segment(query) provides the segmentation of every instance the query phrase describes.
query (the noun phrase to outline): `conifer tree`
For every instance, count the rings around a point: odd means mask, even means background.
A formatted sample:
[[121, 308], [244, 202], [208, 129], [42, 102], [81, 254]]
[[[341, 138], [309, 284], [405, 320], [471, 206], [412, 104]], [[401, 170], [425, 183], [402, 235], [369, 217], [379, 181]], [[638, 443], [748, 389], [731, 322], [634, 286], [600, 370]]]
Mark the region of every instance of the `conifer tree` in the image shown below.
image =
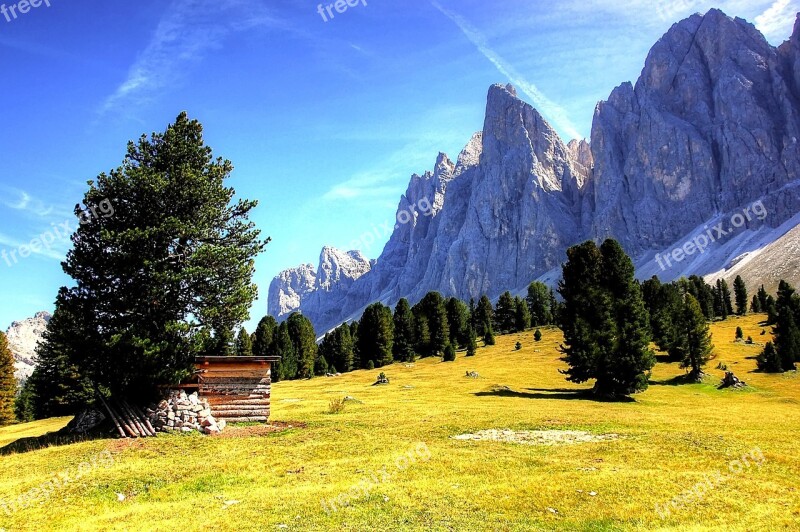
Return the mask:
[[760, 304], [761, 312], [766, 312], [768, 300], [768, 294], [765, 289], [763, 283], [757, 292], [757, 296]]
[[686, 294], [684, 305], [684, 316], [681, 324], [683, 328], [682, 338], [684, 358], [681, 365], [682, 368], [691, 368], [690, 377], [694, 380], [699, 380], [702, 374], [702, 368], [709, 360], [713, 348], [708, 324], [697, 300], [690, 294]]
[[454, 348], [457, 346], [465, 346], [467, 341], [467, 333], [469, 317], [469, 309], [466, 304], [456, 298], [452, 297], [447, 299], [446, 306], [447, 317], [449, 333], [449, 342]]
[[350, 328], [347, 324], [343, 324], [333, 331], [333, 347], [330, 362], [337, 372], [344, 373], [351, 371], [354, 367], [354, 343], [351, 335]]
[[486, 325], [492, 323], [494, 319], [494, 313], [491, 301], [485, 294], [480, 299], [476, 311], [476, 334], [481, 337], [485, 337], [487, 333]]
[[529, 309], [531, 326], [535, 327], [552, 324], [553, 322], [551, 297], [552, 293], [543, 282], [532, 282], [528, 287], [526, 301]]
[[760, 301], [757, 295], [753, 295], [752, 300], [750, 307], [751, 312], [756, 313], [761, 313], [762, 309]]
[[414, 315], [407, 299], [401, 298], [396, 307], [393, 318], [394, 330], [394, 336], [393, 351], [394, 359], [405, 362], [413, 361], [415, 354], [416, 340]]
[[296, 350], [290, 335], [287, 321], [283, 321], [278, 328], [275, 344], [277, 355], [282, 358], [276, 363], [272, 371], [272, 380], [275, 381], [296, 379], [298, 371], [298, 359]]
[[275, 355], [275, 348], [274, 344], [276, 337], [278, 325], [276, 320], [271, 316], [266, 316], [260, 320], [258, 325], [254, 334], [252, 351], [255, 356], [263, 357]]
[[541, 341], [542, 337], [542, 333], [541, 333], [540, 329], [536, 329], [535, 333], [534, 334], [534, 340], [537, 342]]
[[768, 342], [762, 352], [757, 358], [757, 365], [759, 370], [769, 373], [781, 373], [784, 371], [783, 366], [783, 362], [777, 352], [772, 342]]
[[485, 346], [492, 346], [496, 344], [495, 338], [491, 323], [488, 322], [484, 324], [485, 337], [484, 335], [484, 342]]
[[800, 315], [800, 299], [791, 285], [782, 279], [779, 284], [776, 305], [777, 313], [774, 330], [774, 346], [781, 361], [784, 372], [795, 369], [795, 362], [800, 360]]
[[467, 347], [466, 356], [474, 356], [476, 353], [478, 347], [477, 342], [477, 336], [474, 328], [471, 325], [468, 329], [468, 340]]
[[516, 330], [516, 305], [514, 299], [509, 291], [505, 291], [500, 297], [496, 306], [494, 314], [495, 320], [493, 326], [502, 333], [513, 332]]
[[450, 344], [446, 344], [443, 354], [443, 362], [451, 362], [456, 360], [456, 353], [455, 348]]
[[416, 343], [415, 347], [416, 353], [423, 357], [433, 356], [432, 355], [429, 321], [422, 311], [415, 306], [418, 312], [414, 312], [415, 320], [415, 333]]
[[739, 326], [737, 326], [735, 333], [735, 338], [736, 340], [740, 340], [744, 338], [744, 334], [742, 328]]
[[6, 335], [0, 330], [0, 427], [13, 423], [16, 418], [15, 411], [15, 400], [17, 389], [17, 383], [14, 373], [14, 360], [13, 355], [8, 345]]
[[416, 306], [427, 319], [430, 337], [429, 347], [431, 356], [439, 356], [449, 342], [450, 335], [445, 302], [444, 298], [438, 292], [432, 291], [427, 294]]
[[515, 303], [515, 329], [518, 333], [524, 331], [530, 327], [531, 318], [529, 309], [527, 303], [519, 297], [516, 297], [514, 301]]
[[362, 356], [362, 364], [365, 360], [372, 360], [375, 367], [381, 367], [393, 363], [393, 353], [394, 331], [393, 318], [391, 310], [379, 302], [366, 307], [359, 324], [359, 351]]
[[[80, 328], [74, 335], [58, 334], [63, 349], [73, 365], [103, 393], [137, 400], [156, 393], [155, 384], [175, 384], [192, 373], [195, 356], [209, 348], [198, 340], [207, 328], [214, 328], [211, 338], [231, 344], [230, 332], [248, 318], [249, 309], [257, 296], [257, 286], [253, 284], [254, 260], [267, 244], [248, 218], [256, 201], [234, 200], [235, 190], [225, 186], [233, 169], [231, 162], [214, 156], [211, 148], [204, 144], [202, 126], [183, 113], [164, 131], [129, 143], [122, 165], [91, 182], [75, 214], [82, 221], [72, 238], [73, 247], [61, 267], [73, 282], [59, 291], [55, 307], [74, 316]], [[103, 215], [86, 217], [87, 210]]]
[[571, 382], [584, 382], [590, 379], [596, 379], [594, 391], [598, 395], [610, 397], [624, 396], [646, 389], [649, 373], [656, 360], [649, 348], [649, 322], [639, 284], [635, 281], [633, 264], [616, 241], [606, 240], [599, 250], [592, 240], [567, 250], [568, 260], [563, 267], [563, 278], [558, 289], [565, 301], [561, 319], [564, 330], [565, 344], [562, 348], [563, 360], [569, 364], [569, 369], [563, 372]]
[[746, 286], [741, 276], [737, 275], [734, 281], [734, 295], [736, 303], [736, 313], [741, 316], [746, 315], [748, 306], [748, 294]]
[[314, 376], [314, 369], [317, 358], [318, 347], [316, 343], [316, 335], [312, 323], [303, 315], [299, 313], [294, 313], [287, 320], [288, 331], [290, 336], [297, 359], [297, 379], [310, 378]]
[[244, 327], [241, 327], [236, 340], [235, 347], [235, 356], [253, 356], [253, 348], [251, 338]]

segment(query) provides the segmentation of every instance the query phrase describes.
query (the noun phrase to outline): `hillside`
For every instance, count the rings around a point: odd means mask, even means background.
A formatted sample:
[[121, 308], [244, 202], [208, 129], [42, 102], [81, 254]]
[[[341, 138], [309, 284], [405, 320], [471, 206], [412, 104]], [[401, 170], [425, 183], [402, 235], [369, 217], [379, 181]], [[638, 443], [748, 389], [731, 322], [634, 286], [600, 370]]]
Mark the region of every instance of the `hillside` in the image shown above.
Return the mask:
[[[477, 357], [466, 359], [461, 352], [455, 364], [425, 358], [410, 368], [398, 363], [384, 369], [391, 385], [372, 387], [379, 371], [357, 371], [340, 377], [276, 383], [273, 388], [273, 421], [293, 426], [282, 432], [264, 434], [259, 427], [233, 427], [225, 437], [163, 436], [145, 441], [100, 440], [0, 457], [0, 496], [4, 500], [21, 495], [62, 471], [71, 474], [107, 450], [114, 459], [55, 491], [44, 503], [9, 516], [0, 511], [0, 526], [9, 530], [98, 528], [106, 530], [154, 529], [168, 530], [199, 527], [227, 530], [650, 530], [654, 529], [729, 530], [772, 530], [793, 528], [800, 517], [800, 492], [797, 488], [800, 422], [800, 380], [796, 374], [770, 375], [754, 373], [757, 347], [732, 342], [737, 324], [758, 342], [766, 341], [756, 315], [712, 325], [717, 356], [707, 370], [713, 377], [704, 385], [675, 385], [670, 379], [683, 373], [675, 364], [658, 363], [649, 389], [628, 403], [602, 403], [586, 399], [558, 373], [560, 332], [546, 329], [541, 343], [533, 343], [532, 332], [498, 337], [498, 346], [479, 349]], [[515, 430], [580, 430], [595, 435], [617, 435], [608, 441], [548, 446], [452, 439], [457, 435], [504, 428]], [[663, 520], [655, 510], [717, 471], [729, 474], [726, 480]], [[379, 483], [334, 512], [325, 513], [322, 503], [365, 484], [373, 475]], [[716, 390], [722, 362], [751, 385], [745, 390]], [[63, 421], [55, 420], [0, 430], [0, 445], [20, 434], [33, 435], [40, 426], [49, 429]], [[764, 458], [735, 474], [728, 473], [729, 464], [759, 449]], [[330, 400], [351, 396], [342, 413], [328, 414]], [[479, 379], [466, 378], [466, 371], [478, 371]], [[512, 348], [518, 339], [524, 345], [520, 352]], [[415, 459], [397, 460], [408, 453]]]

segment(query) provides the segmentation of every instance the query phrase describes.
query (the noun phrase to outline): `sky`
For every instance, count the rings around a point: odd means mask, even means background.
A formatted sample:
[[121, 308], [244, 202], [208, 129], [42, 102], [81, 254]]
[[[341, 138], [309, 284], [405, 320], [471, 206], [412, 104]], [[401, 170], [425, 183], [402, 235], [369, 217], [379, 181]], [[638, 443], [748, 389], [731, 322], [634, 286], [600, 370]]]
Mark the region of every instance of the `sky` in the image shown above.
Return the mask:
[[[566, 0], [558, 3], [526, 0], [452, 0], [418, 1], [360, 0], [341, 14], [313, 0], [143, 0], [132, 2], [37, 0], [40, 5], [19, 11], [17, 3], [6, 0], [0, 10], [0, 255], [0, 330], [41, 310], [52, 311], [57, 288], [71, 283], [59, 266], [71, 244], [63, 235], [76, 225], [71, 211], [87, 189], [86, 181], [121, 165], [128, 141], [165, 128], [184, 110], [204, 125], [206, 144], [236, 166], [229, 183], [240, 197], [260, 200], [252, 219], [272, 241], [257, 260], [255, 279], [261, 296], [252, 309], [248, 329], [267, 313], [268, 284], [279, 271], [305, 263], [317, 264], [322, 246], [357, 249], [376, 259], [390, 236], [381, 230], [391, 221], [411, 175], [432, 169], [439, 151], [456, 157], [473, 133], [482, 129], [487, 89], [494, 83], [514, 83], [521, 98], [535, 106], [566, 140], [589, 136], [594, 106], [623, 81], [636, 81], [650, 47], [678, 20], [713, 7], [753, 22], [775, 46], [790, 36], [800, 0], [732, 1]], [[20, 248], [38, 238], [49, 242], [27, 257], [20, 256]]]

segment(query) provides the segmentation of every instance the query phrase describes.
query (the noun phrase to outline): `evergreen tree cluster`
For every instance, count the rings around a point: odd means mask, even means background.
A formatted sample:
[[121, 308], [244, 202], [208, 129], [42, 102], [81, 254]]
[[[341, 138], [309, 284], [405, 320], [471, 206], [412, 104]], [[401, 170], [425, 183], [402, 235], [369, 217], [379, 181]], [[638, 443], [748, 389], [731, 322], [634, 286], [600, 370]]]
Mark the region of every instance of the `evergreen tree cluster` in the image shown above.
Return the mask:
[[[768, 372], [782, 372], [796, 369], [795, 363], [800, 361], [800, 296], [788, 282], [781, 280], [778, 287], [777, 297], [772, 310], [774, 314], [770, 319], [773, 326], [774, 343], [769, 342], [757, 359], [759, 369]], [[765, 297], [765, 304], [771, 305], [770, 301]]]

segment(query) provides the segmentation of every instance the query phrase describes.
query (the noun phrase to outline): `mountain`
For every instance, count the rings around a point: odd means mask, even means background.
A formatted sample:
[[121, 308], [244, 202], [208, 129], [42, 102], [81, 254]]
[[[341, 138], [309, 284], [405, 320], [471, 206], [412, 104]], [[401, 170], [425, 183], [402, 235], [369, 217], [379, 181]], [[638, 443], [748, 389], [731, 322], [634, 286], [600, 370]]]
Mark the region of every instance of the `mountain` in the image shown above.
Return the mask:
[[[430, 289], [467, 300], [485, 294], [495, 298], [504, 290], [521, 291], [535, 278], [555, 284], [567, 247], [587, 239], [616, 238], [634, 258], [641, 278], [656, 274], [666, 281], [694, 273], [712, 278], [740, 272], [754, 286], [777, 275], [777, 264], [768, 258], [782, 256], [780, 271], [790, 276], [799, 270], [797, 254], [786, 254], [798, 239], [791, 231], [800, 221], [800, 52], [800, 17], [790, 40], [775, 49], [750, 23], [713, 9], [704, 15], [694, 15], [676, 24], [652, 47], [637, 83], [623, 83], [595, 108], [590, 142], [575, 139], [566, 144], [535, 109], [518, 98], [513, 86], [494, 85], [489, 89], [483, 131], [474, 135], [455, 162], [440, 153], [432, 171], [413, 176], [397, 210], [398, 223], [380, 257], [370, 267], [342, 277], [339, 283], [318, 284], [311, 265], [281, 273], [270, 286], [269, 312], [280, 319], [300, 309], [321, 332], [359, 315], [366, 305], [377, 300], [392, 306], [401, 296], [416, 302]], [[326, 248], [334, 262], [351, 255]]]
[[9, 347], [15, 358], [15, 376], [20, 380], [25, 380], [30, 376], [36, 365], [37, 356], [35, 351], [37, 345], [42, 338], [51, 317], [50, 313], [42, 311], [37, 313], [31, 318], [13, 322], [6, 332]]

